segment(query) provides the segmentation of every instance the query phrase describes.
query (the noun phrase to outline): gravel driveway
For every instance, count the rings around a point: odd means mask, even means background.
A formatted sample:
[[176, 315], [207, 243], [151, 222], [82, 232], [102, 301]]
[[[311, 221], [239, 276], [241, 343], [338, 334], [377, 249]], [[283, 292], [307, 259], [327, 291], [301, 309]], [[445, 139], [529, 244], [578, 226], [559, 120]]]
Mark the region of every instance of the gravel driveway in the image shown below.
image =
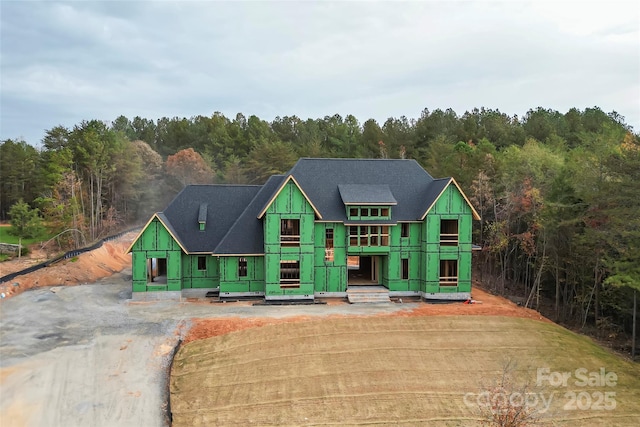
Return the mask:
[[169, 424], [167, 413], [167, 374], [173, 352], [183, 333], [188, 330], [190, 318], [223, 317], [258, 317], [325, 316], [337, 314], [368, 315], [415, 308], [417, 304], [353, 305], [344, 304], [330, 305], [256, 306], [245, 303], [212, 304], [171, 301], [131, 302], [131, 274], [129, 269], [93, 284], [79, 286], [37, 288], [0, 302], [0, 426], [164, 426]]

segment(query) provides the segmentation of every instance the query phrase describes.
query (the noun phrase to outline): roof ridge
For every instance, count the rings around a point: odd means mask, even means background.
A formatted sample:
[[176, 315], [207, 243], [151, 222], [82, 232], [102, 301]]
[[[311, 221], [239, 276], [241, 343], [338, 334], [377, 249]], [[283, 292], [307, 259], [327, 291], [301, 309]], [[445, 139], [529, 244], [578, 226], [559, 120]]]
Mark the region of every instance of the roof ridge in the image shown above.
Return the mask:
[[320, 160], [324, 161], [328, 160], [351, 161], [417, 161], [414, 159], [410, 159], [380, 158], [332, 158], [310, 157], [300, 157], [297, 161], [304, 160]]
[[195, 186], [202, 187], [255, 187], [260, 187], [263, 185], [257, 184], [244, 184], [222, 183], [214, 183], [212, 184], [188, 184], [182, 189], [189, 187], [197, 187]]

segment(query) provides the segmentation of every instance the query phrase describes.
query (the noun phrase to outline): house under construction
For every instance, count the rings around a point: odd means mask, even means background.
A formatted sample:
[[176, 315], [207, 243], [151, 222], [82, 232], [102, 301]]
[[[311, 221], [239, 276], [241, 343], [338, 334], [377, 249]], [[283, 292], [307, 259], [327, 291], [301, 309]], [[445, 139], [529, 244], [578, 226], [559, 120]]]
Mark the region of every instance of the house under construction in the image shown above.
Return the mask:
[[378, 285], [391, 296], [420, 296], [426, 299], [464, 300], [469, 298], [471, 289], [472, 221], [480, 217], [453, 178], [433, 179], [415, 160], [367, 159], [317, 159], [303, 158], [286, 174], [273, 176], [263, 185], [189, 185], [180, 192], [164, 211], [154, 214], [131, 245], [134, 298], [179, 296], [187, 289], [217, 290], [221, 297], [262, 296], [267, 300], [313, 299], [319, 297], [346, 297], [349, 291], [363, 285]]

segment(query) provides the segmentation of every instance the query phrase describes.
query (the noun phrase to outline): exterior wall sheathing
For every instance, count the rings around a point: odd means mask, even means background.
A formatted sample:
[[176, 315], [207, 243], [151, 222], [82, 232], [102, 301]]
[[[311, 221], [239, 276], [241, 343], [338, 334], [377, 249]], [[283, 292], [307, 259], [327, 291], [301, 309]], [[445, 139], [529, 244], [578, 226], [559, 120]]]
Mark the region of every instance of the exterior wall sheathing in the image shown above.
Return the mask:
[[[213, 257], [209, 254], [199, 255], [189, 255], [182, 253], [182, 289], [199, 288], [218, 288], [220, 284], [219, 264], [217, 258]], [[200, 257], [204, 257], [206, 264], [205, 268], [202, 270], [198, 269]]]
[[[471, 254], [472, 216], [471, 209], [455, 186], [450, 185], [436, 202], [427, 216], [423, 226], [422, 251], [424, 258], [423, 264], [426, 268], [423, 290], [426, 294], [468, 294], [471, 290]], [[458, 260], [458, 279], [457, 286], [440, 286], [440, 260]], [[454, 246], [445, 246], [440, 244], [441, 220], [458, 220], [458, 244]]]
[[[265, 281], [265, 299], [306, 298], [312, 299], [314, 295], [314, 226], [315, 214], [313, 209], [300, 190], [293, 181], [288, 181], [268, 208], [265, 215], [263, 224], [265, 253], [264, 259]], [[298, 261], [300, 269], [300, 282], [298, 287], [280, 287], [280, 261]], [[281, 219], [290, 219], [299, 220], [300, 241], [298, 245], [281, 245], [280, 239]]]
[[[156, 217], [154, 220], [150, 222], [140, 237], [135, 243], [132, 248], [132, 274], [133, 292], [168, 291], [180, 291], [182, 279], [182, 251], [180, 247], [163, 225]], [[167, 275], [166, 285], [147, 281], [147, 259], [160, 258], [166, 259]]]
[[[233, 256], [219, 257], [220, 269], [220, 296], [247, 294], [245, 295], [263, 295], [265, 291], [264, 257], [260, 256], [249, 256], [245, 257]], [[246, 259], [246, 275], [241, 277], [240, 273], [239, 264], [241, 259]]]
[[[320, 294], [336, 294], [346, 292], [347, 282], [347, 270], [346, 227], [341, 223], [325, 223], [319, 222], [315, 224], [314, 267], [314, 292]], [[333, 230], [333, 260], [326, 260], [326, 229]]]
[[[312, 298], [316, 296], [345, 296], [348, 284], [347, 256], [351, 255], [378, 256], [379, 283], [388, 288], [392, 295], [422, 295], [426, 297], [459, 298], [469, 294], [471, 290], [471, 237], [473, 212], [455, 185], [449, 185], [431, 208], [424, 221], [407, 223], [408, 235], [402, 236], [403, 224], [389, 225], [389, 246], [349, 246], [349, 228], [341, 223], [323, 222], [294, 181], [290, 180], [284, 186], [267, 209], [262, 219], [264, 236], [264, 256], [213, 256], [205, 254], [186, 254], [157, 217], [152, 220], [132, 246], [133, 293], [160, 291], [173, 292], [189, 289], [220, 288], [220, 295], [264, 295], [266, 299]], [[281, 286], [280, 273], [280, 261], [299, 261], [299, 286]], [[458, 220], [458, 244], [453, 246], [440, 245], [441, 220]], [[148, 282], [147, 261], [153, 258], [166, 258], [166, 282]], [[281, 219], [299, 220], [299, 243], [281, 244]], [[453, 286], [441, 286], [440, 260], [452, 260], [457, 262], [457, 283]], [[333, 235], [332, 259], [327, 256], [326, 235], [329, 228]], [[246, 259], [246, 274], [240, 274], [239, 259]], [[198, 257], [206, 257], [205, 269]]]
[[[407, 237], [402, 237], [402, 223], [395, 226], [390, 227], [390, 249], [388, 257], [381, 257], [383, 270], [382, 275], [382, 284], [389, 289], [390, 292], [419, 292], [421, 283], [421, 272], [420, 267], [421, 259], [420, 254], [421, 230], [420, 223], [409, 223], [409, 232]], [[408, 259], [408, 279], [403, 279], [403, 259]]]

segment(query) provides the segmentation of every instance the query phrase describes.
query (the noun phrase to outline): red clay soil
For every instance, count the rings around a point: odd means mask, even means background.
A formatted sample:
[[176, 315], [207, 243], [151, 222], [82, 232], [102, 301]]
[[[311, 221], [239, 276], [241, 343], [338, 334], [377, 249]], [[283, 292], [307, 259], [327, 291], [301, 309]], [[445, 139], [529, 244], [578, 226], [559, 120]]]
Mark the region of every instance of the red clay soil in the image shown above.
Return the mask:
[[[381, 314], [378, 316], [412, 317], [426, 316], [469, 315], [503, 316], [533, 319], [553, 323], [534, 310], [521, 307], [507, 299], [490, 294], [476, 286], [472, 292], [474, 303], [470, 304], [459, 302], [433, 304], [429, 303], [421, 303], [419, 307], [412, 310], [400, 311], [389, 314]], [[192, 325], [183, 342], [187, 343], [192, 341], [226, 334], [232, 332], [279, 323], [288, 323], [308, 321], [314, 318], [307, 316], [298, 316], [286, 318], [222, 318], [192, 319]], [[335, 300], [330, 303], [348, 304], [340, 300]], [[348, 316], [334, 315], [330, 317], [350, 317]]]
[[472, 295], [474, 303], [470, 304], [462, 303], [450, 303], [430, 304], [426, 303], [413, 310], [395, 313], [390, 315], [405, 317], [421, 316], [444, 315], [482, 315], [501, 316], [526, 318], [544, 321], [553, 323], [535, 310], [522, 307], [505, 298], [491, 294], [478, 287], [477, 283], [472, 290]]
[[[31, 288], [45, 286], [71, 286], [86, 283], [91, 283], [120, 271], [131, 266], [131, 255], [124, 253], [135, 237], [136, 233], [129, 233], [113, 241], [107, 242], [97, 249], [28, 274], [19, 276], [8, 282], [0, 284], [0, 292], [5, 294], [5, 299]], [[17, 260], [7, 261], [0, 263], [0, 276], [24, 269], [32, 265], [43, 262], [46, 258], [35, 250], [30, 257]], [[17, 282], [20, 286], [14, 286]]]
[[[124, 253], [135, 237], [136, 233], [129, 233], [116, 240], [105, 243], [101, 248], [80, 255], [75, 259], [67, 260], [26, 275], [19, 276], [7, 283], [0, 284], [0, 291], [8, 298], [30, 288], [44, 286], [69, 286], [85, 283], [91, 283], [131, 266], [131, 255]], [[527, 318], [551, 322], [534, 310], [523, 308], [504, 298], [493, 295], [479, 288], [478, 284], [474, 284], [472, 296], [475, 303], [469, 304], [458, 302], [434, 304], [422, 303], [415, 309], [399, 311], [395, 313], [380, 315], [405, 317], [451, 315], [492, 315]], [[191, 341], [225, 334], [230, 332], [277, 323], [287, 323], [311, 320], [309, 316], [298, 316], [287, 318], [222, 318], [192, 319], [192, 326], [185, 339], [185, 343]], [[0, 263], [0, 276], [23, 269], [29, 266], [43, 261], [44, 254], [32, 250], [32, 257]], [[341, 299], [326, 300], [329, 305], [348, 304]], [[241, 302], [231, 304], [247, 304]], [[15, 287], [13, 283], [20, 283]]]

